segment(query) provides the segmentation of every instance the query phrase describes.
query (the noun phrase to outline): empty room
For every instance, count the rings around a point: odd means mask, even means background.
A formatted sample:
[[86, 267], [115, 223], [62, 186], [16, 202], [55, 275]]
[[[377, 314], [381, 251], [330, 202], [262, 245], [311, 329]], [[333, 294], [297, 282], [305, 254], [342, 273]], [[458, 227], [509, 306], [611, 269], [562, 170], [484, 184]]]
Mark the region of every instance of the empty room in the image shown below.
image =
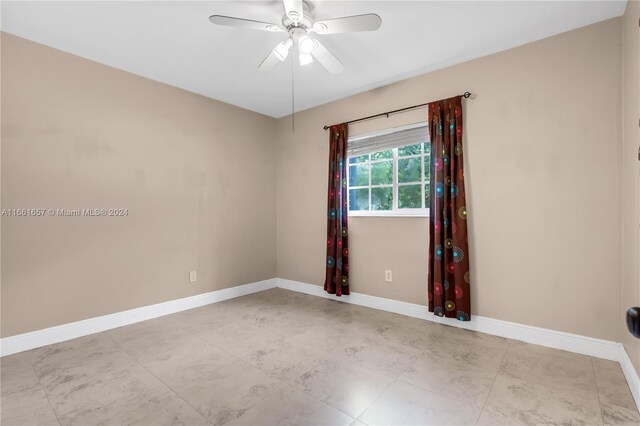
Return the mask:
[[2, 1], [0, 5], [0, 212], [0, 425], [15, 425], [640, 425], [640, 0], [514, 1], [342, 1], [320, 0], [207, 1]]

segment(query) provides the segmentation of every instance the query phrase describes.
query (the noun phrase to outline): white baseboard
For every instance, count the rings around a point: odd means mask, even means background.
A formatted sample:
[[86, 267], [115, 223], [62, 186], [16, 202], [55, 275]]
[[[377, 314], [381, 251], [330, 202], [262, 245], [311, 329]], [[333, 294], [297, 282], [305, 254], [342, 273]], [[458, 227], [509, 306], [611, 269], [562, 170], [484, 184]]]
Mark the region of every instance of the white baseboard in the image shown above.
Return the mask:
[[269, 289], [277, 286], [277, 279], [270, 279], [179, 299], [133, 309], [103, 316], [88, 319], [0, 339], [0, 356], [5, 356], [43, 346], [68, 340], [167, 315], [186, 310]]
[[438, 317], [429, 312], [425, 306], [411, 303], [382, 298], [359, 293], [352, 293], [346, 296], [337, 297], [326, 293], [321, 286], [278, 278], [277, 286], [281, 288], [336, 300], [399, 314], [484, 333], [567, 351], [619, 362], [625, 375], [639, 411], [640, 411], [640, 379], [622, 344], [615, 342], [521, 324], [474, 315], [470, 321], [463, 322], [455, 319]]
[[325, 292], [323, 288], [319, 286], [278, 278], [278, 287], [286, 289], [337, 300], [435, 322], [461, 328], [540, 345], [615, 361], [620, 361], [620, 344], [614, 342], [557, 331], [479, 316], [473, 315], [471, 321], [460, 321], [456, 319], [439, 317], [429, 312], [425, 306], [411, 303], [382, 298], [359, 293], [352, 293], [347, 296], [336, 297]]
[[620, 364], [628, 384], [637, 406], [637, 407], [640, 412], [640, 378], [634, 367], [634, 366], [625, 349], [621, 344], [620, 360]]

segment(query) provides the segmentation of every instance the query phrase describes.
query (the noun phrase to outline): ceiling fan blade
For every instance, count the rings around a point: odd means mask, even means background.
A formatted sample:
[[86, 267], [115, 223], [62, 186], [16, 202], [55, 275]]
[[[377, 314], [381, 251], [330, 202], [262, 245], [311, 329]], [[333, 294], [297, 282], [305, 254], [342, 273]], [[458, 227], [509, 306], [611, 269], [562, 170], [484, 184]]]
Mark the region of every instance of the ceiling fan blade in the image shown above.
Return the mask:
[[382, 19], [376, 14], [363, 14], [365, 15], [360, 15], [338, 18], [315, 22], [313, 28], [318, 34], [330, 34], [351, 32], [374, 31], [381, 27]]
[[303, 17], [303, 0], [283, 0], [284, 9], [287, 16], [295, 22], [301, 21]]
[[269, 31], [273, 32], [277, 32], [284, 31], [278, 24], [256, 21], [240, 18], [218, 15], [213, 15], [208, 18], [213, 24], [226, 26], [237, 27], [259, 30]]
[[334, 74], [338, 74], [342, 71], [344, 67], [342, 63], [321, 43], [317, 40], [313, 40], [316, 44], [315, 48], [310, 52], [330, 73]]
[[280, 61], [275, 52], [276, 51], [271, 51], [267, 57], [261, 62], [258, 68], [261, 71], [267, 71], [273, 69]]
[[277, 63], [285, 60], [293, 43], [291, 39], [286, 40], [281, 42], [273, 48], [269, 54], [262, 62], [259, 66], [258, 69], [262, 71], [267, 71], [273, 68]]

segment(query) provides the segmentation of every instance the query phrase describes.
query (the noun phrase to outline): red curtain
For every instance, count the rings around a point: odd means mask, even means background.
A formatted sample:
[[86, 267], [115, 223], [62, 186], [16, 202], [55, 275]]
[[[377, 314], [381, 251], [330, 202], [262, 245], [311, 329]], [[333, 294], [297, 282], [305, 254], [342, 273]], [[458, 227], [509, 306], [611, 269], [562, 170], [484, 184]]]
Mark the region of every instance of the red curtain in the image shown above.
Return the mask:
[[324, 289], [329, 293], [338, 296], [349, 294], [348, 268], [348, 222], [347, 179], [347, 160], [346, 156], [348, 135], [348, 124], [344, 123], [330, 127], [328, 189], [326, 272]]
[[467, 232], [467, 212], [465, 198], [463, 148], [463, 123], [462, 96], [429, 103], [428, 118], [431, 145], [430, 182], [430, 210], [428, 300], [429, 311], [439, 316], [456, 318], [462, 321], [470, 321], [470, 293], [469, 254]]

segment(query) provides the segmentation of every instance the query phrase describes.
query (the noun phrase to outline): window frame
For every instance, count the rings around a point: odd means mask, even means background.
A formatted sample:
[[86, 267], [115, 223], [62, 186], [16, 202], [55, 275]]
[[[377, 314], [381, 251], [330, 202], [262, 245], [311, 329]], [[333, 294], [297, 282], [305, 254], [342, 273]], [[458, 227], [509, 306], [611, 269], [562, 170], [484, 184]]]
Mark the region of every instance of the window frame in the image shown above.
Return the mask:
[[[420, 143], [422, 152], [419, 154], [415, 154], [404, 156], [399, 156], [398, 151], [401, 147], [382, 149], [369, 153], [369, 158], [368, 162], [350, 163], [349, 160], [354, 157], [358, 157], [358, 155], [346, 158], [347, 164], [347, 196], [348, 216], [353, 217], [430, 217], [430, 209], [427, 205], [423, 208], [404, 208], [402, 209], [398, 207], [399, 197], [399, 186], [405, 186], [416, 185], [418, 182], [398, 182], [398, 160], [403, 159], [415, 158], [424, 159], [422, 162], [421, 178], [420, 184], [422, 201], [426, 203], [424, 191], [426, 185], [431, 183], [425, 177], [425, 171], [422, 167], [430, 167], [431, 153], [426, 156], [424, 146], [427, 142]], [[392, 210], [371, 210], [371, 188], [384, 188], [392, 187]], [[392, 184], [371, 185], [372, 174], [371, 171], [373, 164], [378, 163], [387, 162], [392, 160]], [[365, 186], [350, 186], [350, 167], [357, 164], [367, 164], [369, 167], [369, 184]], [[369, 210], [350, 210], [350, 193], [352, 189], [369, 189]], [[392, 158], [373, 160], [372, 161], [370, 155], [375, 152], [386, 151], [392, 149]], [[411, 146], [416, 144], [405, 145]]]

